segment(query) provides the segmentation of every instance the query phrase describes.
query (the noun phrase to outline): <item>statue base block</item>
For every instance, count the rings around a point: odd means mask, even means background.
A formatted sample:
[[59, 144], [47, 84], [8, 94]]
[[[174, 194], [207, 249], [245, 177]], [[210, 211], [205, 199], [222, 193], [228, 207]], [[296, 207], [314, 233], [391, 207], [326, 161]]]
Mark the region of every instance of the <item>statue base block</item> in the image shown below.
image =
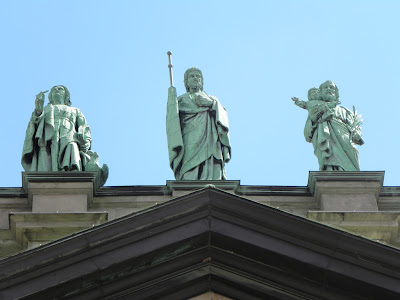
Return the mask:
[[88, 211], [88, 208], [92, 206], [93, 197], [99, 186], [99, 172], [69, 172], [22, 172], [22, 178], [23, 188], [28, 197], [28, 202], [32, 209], [31, 211], [23, 212], [12, 212], [9, 214], [11, 231], [22, 249], [28, 249], [36, 247], [83, 230], [106, 222], [108, 218], [108, 213], [103, 211]]
[[314, 196], [321, 211], [335, 211], [339, 212], [352, 211], [378, 211], [378, 199], [383, 183], [384, 175], [384, 171], [353, 172], [341, 171], [331, 172], [319, 171], [321, 172], [309, 172], [308, 186], [311, 192]]
[[98, 189], [99, 172], [22, 172], [23, 187], [28, 196], [28, 200], [32, 208], [32, 212], [85, 212], [92, 204], [94, 192]]

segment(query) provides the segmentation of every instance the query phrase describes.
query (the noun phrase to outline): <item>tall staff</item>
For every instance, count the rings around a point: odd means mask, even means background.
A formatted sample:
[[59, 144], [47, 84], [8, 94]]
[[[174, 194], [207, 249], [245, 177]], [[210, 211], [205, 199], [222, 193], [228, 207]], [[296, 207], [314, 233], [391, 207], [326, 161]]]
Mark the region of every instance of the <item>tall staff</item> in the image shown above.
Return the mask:
[[173, 69], [172, 61], [172, 57], [171, 59], [172, 53], [173, 52], [169, 51], [167, 53], [169, 61], [169, 66], [168, 64], [170, 79], [170, 84], [172, 88], [174, 86], [173, 79], [173, 74], [172, 67]]

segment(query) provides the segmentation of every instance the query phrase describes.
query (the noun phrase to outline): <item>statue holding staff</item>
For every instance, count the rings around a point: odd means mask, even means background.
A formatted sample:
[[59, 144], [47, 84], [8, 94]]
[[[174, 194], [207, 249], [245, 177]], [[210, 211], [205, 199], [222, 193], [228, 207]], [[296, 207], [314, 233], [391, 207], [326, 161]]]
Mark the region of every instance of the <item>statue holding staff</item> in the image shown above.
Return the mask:
[[357, 115], [355, 108], [353, 106], [353, 112], [346, 108], [339, 106], [339, 92], [337, 86], [329, 80], [320, 85], [319, 89], [315, 88], [310, 89], [308, 95], [310, 100], [306, 102], [292, 96], [292, 99], [296, 105], [304, 109], [308, 109], [308, 118], [304, 130], [304, 134], [306, 141], [312, 143], [314, 148], [314, 152], [318, 159], [320, 171], [360, 171], [358, 153], [358, 151], [355, 144], [362, 145], [364, 142], [361, 136], [361, 115]]
[[173, 82], [171, 58], [171, 54], [169, 51], [169, 63], [171, 85], [168, 91], [167, 118], [166, 123], [170, 166], [174, 173], [176, 180], [226, 180], [225, 167], [225, 163], [229, 162], [231, 155], [231, 148], [229, 138], [229, 126], [227, 112], [215, 96], [209, 95], [203, 91], [203, 76], [201, 71], [196, 68], [191, 68], [186, 71], [184, 77], [184, 81], [186, 93], [178, 97]]

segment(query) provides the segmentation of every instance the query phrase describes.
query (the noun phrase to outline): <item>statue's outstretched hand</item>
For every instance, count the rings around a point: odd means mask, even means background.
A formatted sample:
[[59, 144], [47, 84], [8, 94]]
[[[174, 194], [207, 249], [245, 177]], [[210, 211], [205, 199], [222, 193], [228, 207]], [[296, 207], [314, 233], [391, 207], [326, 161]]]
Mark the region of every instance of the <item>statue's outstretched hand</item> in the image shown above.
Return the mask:
[[295, 97], [290, 98], [294, 101], [294, 104], [301, 108], [306, 109], [307, 109], [307, 105], [306, 102], [305, 102], [300, 99], [296, 97]]

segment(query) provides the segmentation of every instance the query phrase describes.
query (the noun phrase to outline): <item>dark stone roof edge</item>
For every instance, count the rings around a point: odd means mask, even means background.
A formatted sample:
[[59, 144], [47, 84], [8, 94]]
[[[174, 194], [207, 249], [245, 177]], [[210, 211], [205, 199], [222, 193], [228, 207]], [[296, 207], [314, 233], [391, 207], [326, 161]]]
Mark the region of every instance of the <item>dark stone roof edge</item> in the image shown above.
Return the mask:
[[[307, 186], [303, 187], [289, 186], [250, 186], [245, 185], [241, 186], [238, 186], [235, 191], [237, 195], [271, 196], [301, 196], [308, 197], [312, 196]], [[117, 196], [135, 196], [158, 195], [172, 195], [172, 191], [166, 186], [152, 186], [120, 186], [100, 187], [95, 194], [96, 197]], [[194, 192], [201, 189], [193, 189], [193, 193]]]
[[[335, 258], [346, 264], [350, 265], [356, 262], [361, 267], [367, 267], [369, 271], [377, 268], [389, 276], [398, 276], [399, 257], [400, 251], [389, 246], [379, 244], [370, 240], [299, 217], [220, 190], [209, 187], [164, 203], [141, 212], [117, 219], [52, 243], [17, 255], [1, 261], [0, 265], [7, 266], [7, 270], [15, 270], [18, 266], [23, 267], [28, 265], [35, 266], [38, 258], [42, 261], [26, 273], [22, 272], [22, 276], [34, 276], [42, 271], [35, 267], [63, 268], [73, 255], [80, 259], [87, 259], [85, 252], [100, 255], [106, 254], [110, 251], [128, 243], [132, 245], [146, 238], [163, 234], [169, 230], [165, 225], [184, 226], [187, 222], [186, 218], [191, 214], [197, 221], [197, 217], [205, 218], [209, 215], [261, 234], [269, 235], [256, 227], [263, 226], [269, 231], [274, 230], [287, 242], [316, 253], [316, 257], [322, 255]], [[68, 254], [67, 244], [61, 245], [72, 238], [76, 239], [73, 247], [79, 251]], [[250, 222], [248, 215], [255, 219], [256, 225], [244, 226], [240, 216]], [[154, 224], [160, 215], [168, 216], [163, 220]], [[169, 213], [173, 213], [173, 219], [169, 219]], [[163, 243], [171, 243], [165, 237]], [[309, 245], [305, 246], [303, 239], [306, 239]], [[120, 245], [109, 246], [117, 241]], [[137, 222], [133, 225], [134, 217]], [[52, 260], [45, 259], [52, 256]], [[137, 230], [136, 225], [142, 229]], [[158, 232], [153, 229], [163, 230]], [[15, 274], [9, 277], [19, 276]], [[137, 238], [133, 235], [142, 236]], [[3, 272], [8, 272], [5, 268]], [[211, 208], [215, 209], [214, 213]]]
[[[104, 186], [99, 188], [95, 193], [95, 197], [126, 196], [157, 196], [172, 195], [172, 191], [165, 185], [146, 185], [142, 186]], [[293, 196], [312, 197], [312, 194], [307, 186], [282, 186], [240, 185], [235, 192], [237, 195], [246, 196]], [[0, 198], [22, 198], [27, 197], [27, 194], [23, 188], [15, 187], [5, 187], [0, 189]], [[383, 187], [379, 195], [381, 197], [400, 197], [400, 186], [386, 186], [388, 187]]]
[[165, 186], [157, 185], [158, 186], [150, 185], [144, 185], [142, 186], [104, 186], [99, 188], [95, 193], [95, 197], [118, 196], [144, 196], [149, 195], [147, 196], [157, 195], [161, 196], [166, 195], [171, 195], [172, 193], [165, 184]]
[[[266, 196], [300, 196], [309, 197], [313, 196], [308, 187], [309, 186], [281, 186], [259, 185], [239, 185], [235, 191], [236, 195]], [[163, 195], [172, 195], [172, 192], [167, 185], [139, 185], [137, 186], [103, 186], [98, 189], [95, 195], [96, 197], [115, 196], [130, 196]], [[381, 188], [380, 196], [391, 197], [400, 196], [400, 186], [390, 186]], [[201, 189], [193, 189], [194, 192]], [[0, 198], [1, 196], [1, 188], [0, 190]]]
[[[79, 232], [44, 245], [40, 247], [13, 255], [0, 260], [0, 265], [4, 260], [16, 258], [22, 256], [29, 255], [34, 252], [63, 242], [87, 234], [95, 233], [112, 226], [125, 223], [128, 227], [131, 219], [140, 216], [145, 216], [147, 214], [166, 206], [175, 205], [179, 204], [178, 202], [188, 201], [191, 198], [196, 198], [198, 194], [211, 191], [225, 194], [225, 196], [237, 198], [254, 206], [257, 206], [262, 209], [268, 214], [265, 217], [269, 224], [260, 224], [258, 219], [257, 225], [265, 226], [269, 227], [271, 222], [275, 222], [273, 219], [279, 218], [279, 216], [284, 216], [288, 218], [289, 223], [296, 222], [301, 222], [302, 228], [296, 227], [296, 232], [293, 236], [298, 238], [298, 230], [307, 231], [312, 237], [308, 236], [307, 239], [312, 240], [319, 237], [326, 241], [326, 233], [320, 231], [328, 231], [333, 234], [338, 235], [337, 240], [346, 241], [353, 241], [357, 243], [367, 243], [383, 249], [396, 252], [400, 254], [399, 248], [377, 242], [359, 235], [348, 232], [335, 227], [330, 226], [293, 214], [254, 201], [213, 188], [205, 188], [198, 191], [156, 205], [145, 209], [113, 220]], [[193, 214], [199, 211], [208, 210], [209, 204], [205, 203], [194, 210], [188, 214]], [[291, 227], [291, 224], [282, 224], [285, 226], [276, 227], [277, 230], [285, 234], [289, 233], [286, 227]], [[159, 227], [160, 223], [154, 224], [147, 226], [142, 230], [147, 230], [152, 227]], [[310, 226], [315, 228], [312, 232], [308, 231]], [[226, 208], [217, 207], [218, 210], [224, 211]], [[122, 235], [118, 238], [124, 238], [126, 235]], [[345, 248], [352, 248], [345, 244]], [[380, 253], [375, 253], [375, 255], [380, 256]], [[92, 248], [92, 245], [88, 245], [88, 248]], [[388, 258], [385, 253], [383, 257]], [[114, 232], [109, 236], [114, 236]], [[169, 220], [161, 222], [169, 222]], [[179, 215], [178, 219], [182, 218]], [[324, 245], [326, 248], [328, 245]]]
[[0, 188], [0, 198], [4, 198], [21, 197], [27, 197], [27, 194], [23, 188], [13, 187], [9, 187], [11, 188]]

